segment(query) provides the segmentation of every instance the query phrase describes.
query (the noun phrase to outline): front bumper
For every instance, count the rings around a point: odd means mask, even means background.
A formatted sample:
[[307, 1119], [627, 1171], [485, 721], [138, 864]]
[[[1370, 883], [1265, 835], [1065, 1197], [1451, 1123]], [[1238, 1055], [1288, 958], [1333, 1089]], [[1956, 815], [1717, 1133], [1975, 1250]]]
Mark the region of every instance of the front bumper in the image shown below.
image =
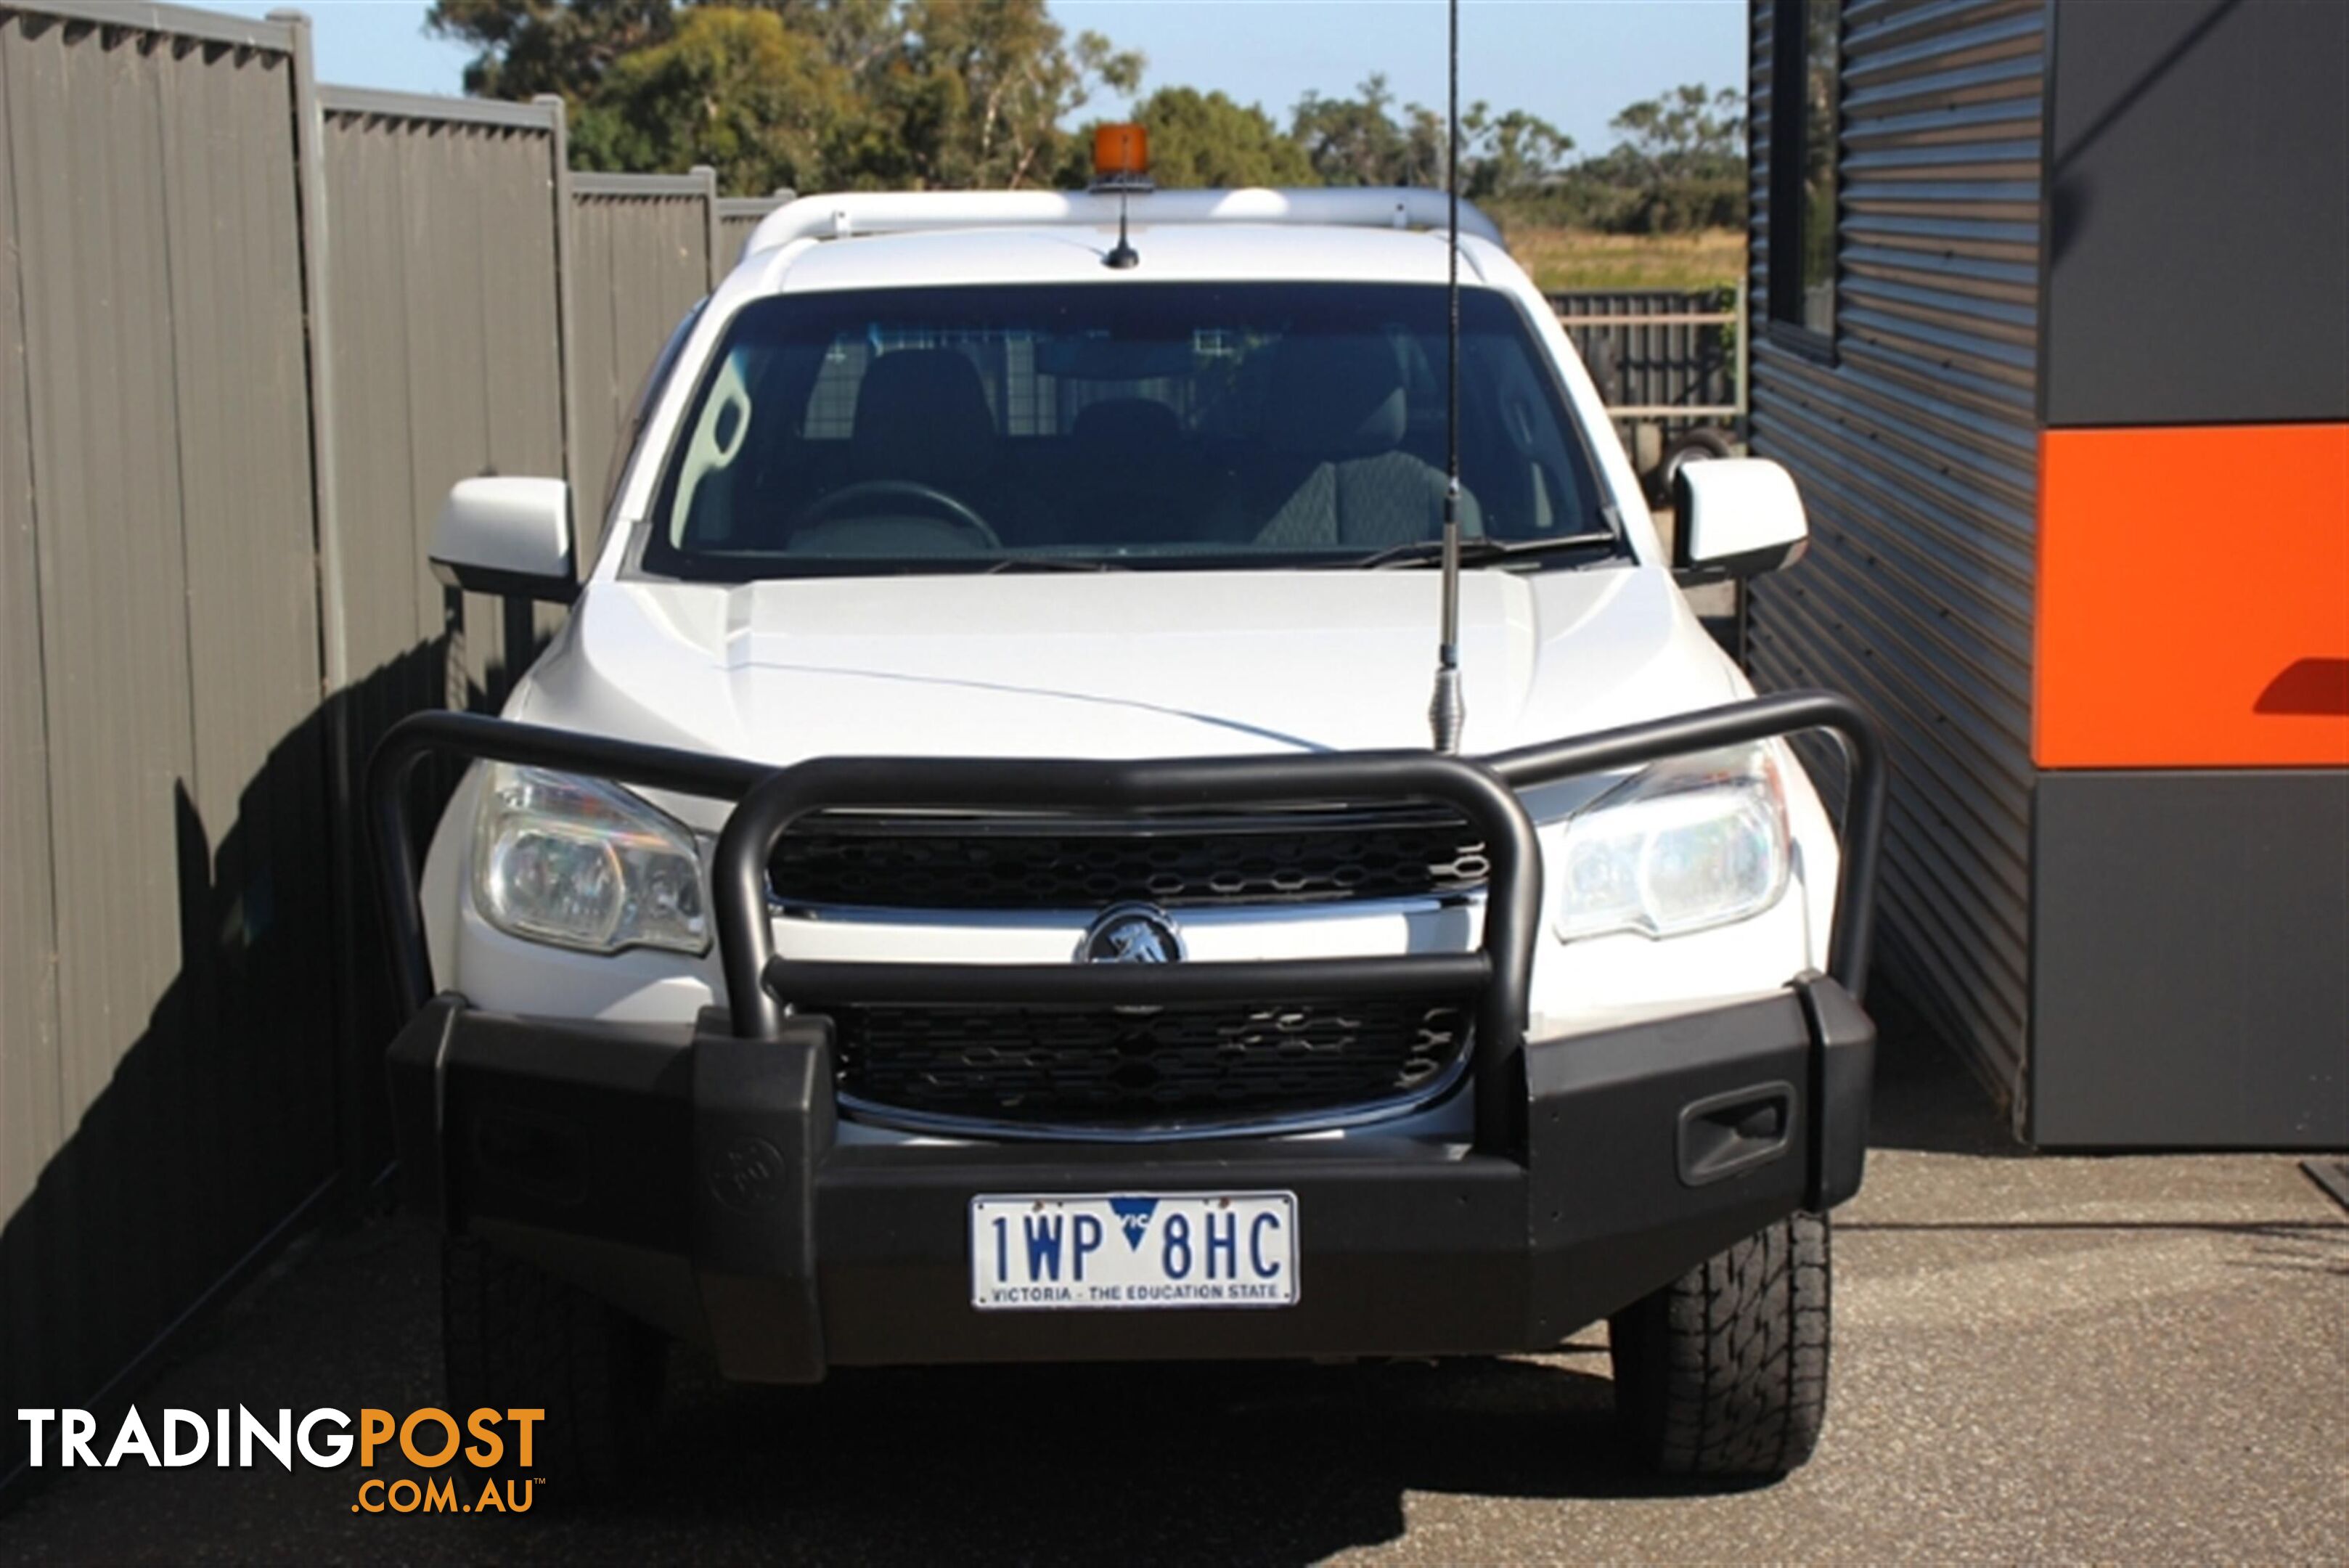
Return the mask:
[[[822, 758], [779, 768], [457, 714], [415, 715], [394, 728], [371, 761], [367, 791], [391, 958], [415, 1017], [389, 1054], [399, 1154], [412, 1199], [451, 1229], [492, 1240], [715, 1355], [730, 1376], [807, 1382], [834, 1365], [1499, 1352], [1547, 1347], [1797, 1208], [1823, 1210], [1857, 1190], [1865, 1144], [1873, 1030], [1857, 1005], [1887, 784], [1880, 740], [1864, 713], [1830, 692], [1786, 693], [1475, 760], [1412, 751], [1158, 760]], [[838, 962], [777, 953], [766, 905], [767, 867], [793, 825], [832, 807], [1123, 817], [1381, 800], [1449, 806], [1474, 827], [1489, 863], [1478, 942], [1471, 951], [1166, 964]], [[837, 1142], [832, 1012], [862, 1004], [1121, 1009], [1262, 999], [1391, 995], [1413, 987], [1459, 997], [1471, 1012], [1473, 1138], [1456, 1147], [1361, 1130], [1341, 1138], [1235, 1137], [1181, 1143], [1002, 1142], [877, 1146]], [[1540, 897], [1540, 852], [1518, 789], [1819, 727], [1843, 737], [1849, 768], [1831, 969], [1773, 996], [1660, 1022], [1552, 1039], [1526, 1038]], [[736, 801], [712, 857], [711, 911], [729, 1005], [672, 1028], [519, 1019], [429, 995], [405, 781], [434, 750], [539, 765]], [[1278, 1309], [980, 1313], [971, 1305], [968, 1205], [978, 1195], [1144, 1194], [1285, 1189], [1297, 1197], [1299, 1301]]]
[[[388, 1055], [399, 1154], [409, 1201], [453, 1230], [493, 1241], [681, 1338], [708, 1345], [730, 1377], [782, 1383], [815, 1380], [832, 1365], [1489, 1353], [1547, 1348], [1790, 1211], [1826, 1209], [1857, 1190], [1864, 1158], [1874, 1029], [1843, 985], [1822, 976], [1769, 997], [1668, 1020], [1526, 1044], [1509, 1082], [1479, 1100], [1505, 1112], [1510, 1136], [1462, 1148], [1375, 1135], [1142, 1145], [1005, 1143], [873, 1146], [837, 1144], [828, 1023], [794, 1016], [767, 1039], [744, 1038], [714, 1009], [690, 1030], [536, 1020], [482, 1012], [447, 994], [419, 1011]], [[1300, 1301], [1283, 1309], [982, 1313], [972, 1306], [968, 1207], [978, 1194], [1188, 1191], [1290, 1190], [1299, 1200]]]

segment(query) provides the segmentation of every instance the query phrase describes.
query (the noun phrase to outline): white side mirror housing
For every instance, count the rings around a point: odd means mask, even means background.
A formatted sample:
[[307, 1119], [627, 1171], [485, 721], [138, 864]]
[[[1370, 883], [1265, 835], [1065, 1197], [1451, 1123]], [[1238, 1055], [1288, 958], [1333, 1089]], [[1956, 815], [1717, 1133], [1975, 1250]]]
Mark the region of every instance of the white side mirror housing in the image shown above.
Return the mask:
[[1732, 458], [1686, 463], [1674, 479], [1676, 518], [1672, 565], [1682, 579], [1702, 581], [1747, 577], [1790, 565], [1800, 557], [1807, 543], [1806, 515], [1791, 475], [1775, 461], [1756, 458]]
[[569, 604], [576, 596], [569, 485], [561, 479], [485, 477], [463, 480], [453, 487], [440, 514], [429, 556], [440, 580], [470, 591]]

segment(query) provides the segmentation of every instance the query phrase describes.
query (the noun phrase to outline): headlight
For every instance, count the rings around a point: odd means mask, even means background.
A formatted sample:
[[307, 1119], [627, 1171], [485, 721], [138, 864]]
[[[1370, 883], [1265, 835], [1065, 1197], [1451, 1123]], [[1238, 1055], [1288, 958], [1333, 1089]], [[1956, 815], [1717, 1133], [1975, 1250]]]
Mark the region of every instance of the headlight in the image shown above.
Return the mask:
[[1659, 763], [1611, 790], [1568, 821], [1561, 857], [1555, 930], [1561, 941], [1623, 929], [1666, 937], [1744, 920], [1770, 909], [1783, 896], [1789, 879], [1789, 830], [1778, 767], [1770, 750], [1754, 745]]
[[532, 940], [601, 953], [644, 945], [698, 954], [708, 947], [708, 928], [699, 860], [692, 836], [685, 827], [630, 794], [602, 782], [532, 767], [487, 764], [475, 825], [473, 883], [476, 906], [484, 919], [502, 931]]

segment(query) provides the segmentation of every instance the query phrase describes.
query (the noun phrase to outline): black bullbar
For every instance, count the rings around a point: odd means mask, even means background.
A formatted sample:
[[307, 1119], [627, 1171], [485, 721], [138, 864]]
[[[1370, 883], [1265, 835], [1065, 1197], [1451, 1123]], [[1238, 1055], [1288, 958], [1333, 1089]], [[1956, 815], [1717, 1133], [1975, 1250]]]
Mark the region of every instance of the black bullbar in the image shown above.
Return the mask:
[[773, 1039], [793, 994], [841, 999], [830, 981], [854, 980], [860, 991], [981, 1003], [1094, 999], [1137, 1006], [1226, 997], [1244, 979], [1262, 996], [1306, 994], [1334, 982], [1384, 995], [1413, 987], [1438, 993], [1476, 978], [1453, 955], [1250, 963], [1242, 976], [1221, 965], [1044, 967], [881, 963], [828, 966], [817, 976], [775, 953], [765, 894], [766, 866], [792, 824], [828, 807], [1142, 813], [1174, 809], [1361, 800], [1449, 805], [1486, 834], [1490, 864], [1473, 1044], [1479, 1147], [1502, 1147], [1509, 1138], [1541, 894], [1538, 846], [1516, 789], [1790, 733], [1825, 728], [1842, 740], [1849, 770], [1831, 973], [1855, 998], [1862, 995], [1887, 781], [1881, 741], [1870, 719], [1848, 698], [1806, 690], [1506, 752], [1481, 762], [1413, 751], [1119, 762], [941, 758], [821, 758], [782, 768], [460, 713], [416, 714], [392, 728], [369, 763], [367, 792], [395, 980], [411, 1013], [431, 996], [406, 791], [417, 763], [433, 752], [552, 768], [739, 803], [720, 836], [712, 868], [712, 910], [736, 1033], [746, 1039]]
[[[1797, 1208], [1824, 1209], [1857, 1191], [1863, 1162], [1874, 1032], [1858, 1004], [1887, 781], [1878, 732], [1856, 705], [1832, 693], [1797, 691], [1471, 761], [1413, 752], [1127, 763], [824, 758], [781, 769], [461, 714], [420, 714], [394, 727], [370, 763], [367, 792], [391, 958], [412, 1017], [388, 1053], [396, 1135], [409, 1199], [450, 1229], [490, 1238], [673, 1333], [710, 1345], [731, 1376], [797, 1382], [835, 1365], [959, 1360], [1444, 1353], [1540, 1348]], [[1379, 958], [1161, 965], [816, 963], [775, 954], [763, 877], [778, 839], [806, 815], [833, 806], [1107, 814], [1352, 800], [1440, 804], [1464, 815], [1493, 846], [1483, 939], [1473, 951]], [[870, 1145], [838, 1138], [832, 1019], [787, 1008], [789, 999], [1143, 1006], [1290, 993], [1446, 992], [1474, 999], [1475, 1140], [1449, 1148], [1359, 1130], [1346, 1137]], [[1794, 977], [1778, 994], [1649, 1023], [1526, 1042], [1526, 998], [1540, 905], [1539, 850], [1516, 788], [1816, 728], [1837, 733], [1847, 759], [1832, 974]], [[407, 789], [417, 763], [434, 752], [492, 759], [736, 801], [713, 860], [712, 917], [731, 1002], [689, 1024], [629, 1026], [492, 1014], [429, 990]], [[1182, 1191], [1289, 1191], [1303, 1216], [1299, 1300], [1278, 1312], [978, 1313], [969, 1302], [968, 1213], [976, 1195]]]

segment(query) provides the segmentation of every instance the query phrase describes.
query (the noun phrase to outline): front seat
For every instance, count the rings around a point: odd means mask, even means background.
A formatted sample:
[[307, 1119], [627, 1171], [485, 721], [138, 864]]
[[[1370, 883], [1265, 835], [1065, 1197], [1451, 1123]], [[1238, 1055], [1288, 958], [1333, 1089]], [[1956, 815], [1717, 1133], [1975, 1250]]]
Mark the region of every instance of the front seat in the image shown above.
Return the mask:
[[997, 429], [978, 369], [966, 355], [950, 348], [907, 348], [881, 354], [867, 365], [859, 386], [851, 433], [849, 464], [853, 482], [905, 481], [926, 485], [962, 502], [999, 529], [1007, 493]]
[[[1278, 348], [1268, 382], [1263, 441], [1269, 456], [1254, 486], [1259, 504], [1273, 506], [1255, 542], [1273, 549], [1380, 548], [1440, 537], [1446, 481], [1443, 471], [1400, 449], [1409, 421], [1404, 384], [1395, 348], [1381, 337], [1290, 337]], [[1463, 494], [1462, 530], [1474, 534], [1475, 503]]]
[[850, 460], [856, 480], [905, 480], [927, 484], [953, 494], [990, 473], [996, 461], [996, 430], [978, 370], [965, 355], [949, 348], [899, 349], [877, 356], [866, 368], [859, 386], [852, 429]]
[[[893, 482], [926, 486], [968, 507], [992, 527], [999, 517], [1003, 494], [996, 427], [978, 370], [966, 356], [952, 349], [922, 348], [885, 352], [869, 362], [859, 383], [846, 459], [849, 485]], [[902, 496], [893, 503], [885, 493], [829, 509], [829, 514], [800, 524], [788, 543], [791, 549], [808, 553], [918, 554], [972, 547], [980, 541], [947, 508]]]

